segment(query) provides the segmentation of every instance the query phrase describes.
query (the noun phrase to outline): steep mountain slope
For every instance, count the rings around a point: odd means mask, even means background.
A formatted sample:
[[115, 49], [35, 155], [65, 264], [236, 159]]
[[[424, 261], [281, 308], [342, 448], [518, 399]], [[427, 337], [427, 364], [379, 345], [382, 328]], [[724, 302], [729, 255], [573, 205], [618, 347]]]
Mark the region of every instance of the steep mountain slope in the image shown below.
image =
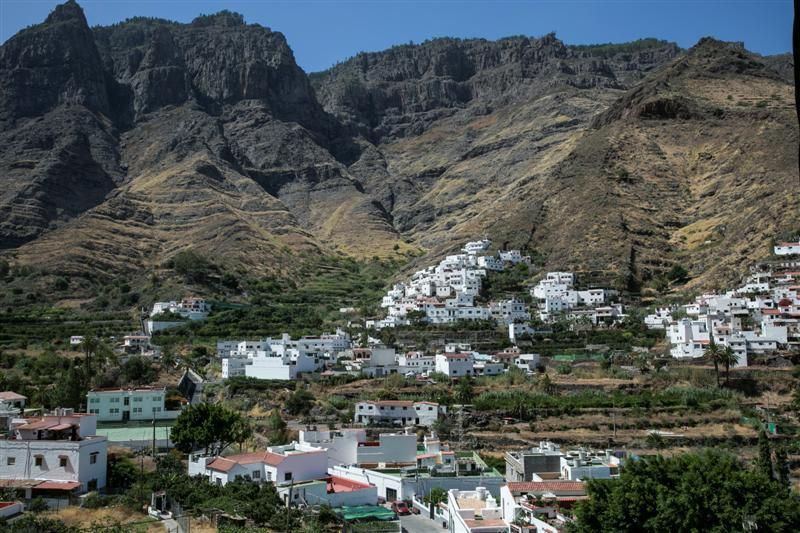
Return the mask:
[[[540, 40], [513, 39], [496, 43], [444, 41], [362, 55], [313, 79], [327, 109], [377, 141], [386, 171], [376, 179], [364, 179], [368, 191], [382, 199], [400, 230], [415, 237], [415, 242], [439, 255], [452, 250], [454, 241], [485, 233], [501, 243], [524, 247], [541, 257], [548, 267], [595, 271], [604, 278], [633, 289], [679, 262], [691, 270], [696, 286], [719, 285], [741, 274], [741, 264], [769, 255], [768, 238], [792, 227], [800, 211], [796, 189], [798, 132], [791, 104], [792, 85], [785, 79], [787, 58], [762, 58], [749, 53], [740, 45], [706, 39], [680, 57], [673, 46], [648, 40], [621, 46], [567, 47], [549, 35]], [[471, 73], [443, 95], [436, 60], [454, 47], [461, 48], [459, 72]], [[513, 68], [489, 60], [510, 50], [523, 60]], [[485, 72], [473, 65], [490, 66]], [[449, 100], [448, 95], [466, 95]]]
[[[54, 266], [66, 274], [137, 272], [161, 263], [179, 251], [191, 247], [222, 262], [257, 272], [281, 271], [292, 263], [292, 253], [316, 249], [330, 254], [337, 246], [353, 254], [386, 255], [403, 244], [383, 210], [366, 195], [337, 157], [345, 156], [351, 141], [338, 133], [338, 124], [322, 110], [304, 73], [296, 64], [282, 35], [261, 27], [245, 25], [240, 16], [227, 13], [202, 17], [187, 25], [141, 18], [109, 28], [89, 29], [80, 7], [72, 1], [59, 7], [44, 24], [21, 32], [2, 47], [0, 78], [4, 84], [4, 147], [0, 163], [9, 185], [2, 195], [2, 248], [17, 247], [16, 260], [35, 266]], [[36, 97], [28, 101], [18, 95], [31, 93]]]
[[72, 0], [57, 8], [44, 23], [21, 31], [0, 47], [0, 248], [11, 261], [41, 272], [103, 280], [119, 275], [140, 280], [181, 251], [192, 249], [241, 276], [293, 275], [309, 254], [346, 254], [356, 257], [409, 257], [423, 249], [419, 264], [458, 248], [462, 241], [486, 234], [499, 244], [523, 247], [547, 267], [594, 271], [621, 286], [635, 288], [680, 262], [690, 269], [695, 285], [707, 287], [739, 275], [742, 263], [768, 255], [766, 239], [793, 226], [800, 211], [796, 190], [798, 130], [791, 110], [791, 57], [761, 58], [735, 44], [704, 40], [686, 53], [670, 43], [649, 39], [619, 45], [569, 46], [550, 34], [540, 38], [514, 37], [497, 41], [442, 39], [357, 56], [325, 72], [308, 76], [297, 66], [284, 36], [227, 12], [199, 17], [188, 24], [139, 17], [110, 27], [88, 28], [81, 8]]

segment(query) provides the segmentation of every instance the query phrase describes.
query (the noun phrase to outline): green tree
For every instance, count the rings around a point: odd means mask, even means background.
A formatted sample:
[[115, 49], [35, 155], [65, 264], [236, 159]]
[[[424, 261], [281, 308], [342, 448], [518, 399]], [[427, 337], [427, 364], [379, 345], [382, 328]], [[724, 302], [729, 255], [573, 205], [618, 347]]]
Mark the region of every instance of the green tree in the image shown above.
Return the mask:
[[703, 356], [709, 360], [713, 363], [716, 377], [717, 386], [720, 387], [719, 369], [719, 365], [721, 361], [721, 355], [722, 353], [720, 349], [713, 340], [713, 338], [711, 338], [709, 346], [705, 350]]
[[545, 373], [542, 377], [537, 383], [537, 388], [545, 394], [552, 394], [554, 391], [554, 386], [548, 374]]
[[151, 383], [156, 377], [156, 372], [148, 360], [140, 356], [131, 356], [122, 366], [121, 371], [121, 375], [126, 385], [141, 385]]
[[455, 398], [458, 403], [465, 404], [471, 403], [475, 395], [474, 392], [474, 381], [470, 376], [466, 376], [460, 379], [456, 387]]
[[772, 452], [768, 436], [765, 430], [763, 428], [759, 431], [758, 440], [758, 456], [756, 461], [756, 465], [759, 471], [760, 471], [768, 478], [773, 479], [773, 473]]
[[251, 436], [252, 431], [247, 421], [237, 413], [219, 404], [203, 403], [187, 407], [178, 417], [171, 431], [171, 439], [177, 449], [186, 453], [202, 449], [206, 454], [217, 455], [230, 445], [236, 443], [241, 444]]
[[775, 468], [777, 472], [777, 479], [781, 485], [788, 489], [791, 487], [790, 474], [790, 470], [787, 451], [785, 445], [778, 445], [775, 450]]
[[91, 379], [91, 358], [99, 349], [101, 345], [100, 339], [94, 335], [87, 335], [81, 343], [81, 347], [85, 355], [85, 375], [87, 382], [87, 388]]
[[108, 455], [108, 476], [107, 483], [110, 488], [115, 489], [128, 489], [136, 480], [139, 472], [136, 466], [130, 458], [113, 453]]
[[680, 265], [675, 265], [667, 274], [667, 279], [675, 282], [682, 283], [686, 282], [689, 277], [688, 271], [684, 267]]
[[448, 497], [447, 492], [444, 488], [440, 487], [433, 487], [428, 494], [424, 498], [424, 502], [429, 505], [437, 505], [440, 503], [445, 503]]
[[452, 380], [448, 375], [442, 372], [431, 372], [428, 378], [437, 383], [448, 383]]
[[800, 530], [800, 494], [787, 492], [780, 484], [766, 477], [759, 471], [746, 470], [737, 458], [726, 452], [715, 450], [705, 450], [698, 453], [688, 453], [668, 458], [657, 456], [627, 462], [618, 479], [604, 480], [589, 480], [587, 488], [589, 499], [578, 503], [575, 509], [575, 532], [622, 532], [705, 531], [713, 532], [740, 531], [745, 520], [756, 524], [758, 531], [791, 532]]
[[176, 273], [184, 277], [189, 283], [203, 283], [207, 281], [210, 274], [214, 269], [214, 265], [205, 258], [191, 250], [178, 253], [171, 260], [171, 266]]
[[730, 346], [727, 346], [721, 350], [720, 356], [720, 363], [724, 366], [725, 370], [725, 380], [726, 386], [729, 382], [730, 368], [738, 363], [738, 357]]
[[281, 416], [279, 411], [277, 409], [272, 411], [266, 422], [266, 426], [268, 433], [269, 443], [277, 445], [286, 443], [288, 439], [287, 425]]
[[285, 407], [288, 412], [293, 415], [306, 415], [310, 412], [314, 405], [315, 399], [311, 393], [304, 389], [302, 390], [298, 390], [291, 394], [285, 403]]

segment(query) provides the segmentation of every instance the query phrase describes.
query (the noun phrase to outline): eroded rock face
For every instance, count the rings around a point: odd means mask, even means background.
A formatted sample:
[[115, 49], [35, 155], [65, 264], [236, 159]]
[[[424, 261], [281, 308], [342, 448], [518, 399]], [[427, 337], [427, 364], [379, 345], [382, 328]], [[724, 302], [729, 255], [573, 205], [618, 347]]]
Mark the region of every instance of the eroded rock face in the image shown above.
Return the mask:
[[378, 142], [419, 134], [439, 118], [449, 116], [453, 109], [463, 108], [477, 101], [499, 105], [509, 101], [531, 99], [566, 87], [623, 89], [629, 87], [649, 71], [673, 59], [680, 51], [674, 44], [653, 40], [644, 41], [638, 46], [629, 48], [567, 46], [551, 34], [538, 39], [517, 37], [497, 41], [438, 39], [418, 45], [398, 46], [384, 52], [364, 53], [325, 72], [313, 75], [315, 88], [326, 109]]
[[[786, 189], [797, 173], [797, 127], [789, 108], [791, 59], [755, 57], [738, 44], [704, 40], [686, 54], [673, 44], [651, 39], [618, 45], [569, 46], [550, 34], [540, 38], [516, 37], [495, 41], [442, 39], [357, 56], [325, 72], [307, 76], [297, 65], [283, 35], [228, 12], [199, 17], [188, 24], [142, 18], [90, 30], [79, 6], [73, 0], [56, 8], [47, 20], [12, 37], [0, 49], [0, 248], [19, 262], [74, 275], [145, 272], [187, 247], [246, 271], [285, 275], [302, 264], [298, 252], [393, 257], [413, 247], [428, 251], [423, 264], [479, 235], [535, 253], [548, 267], [598, 271], [620, 286], [658, 276], [677, 262], [689, 267], [698, 283], [733, 275], [734, 266], [754, 257], [753, 239], [765, 239], [797, 218], [800, 200]], [[756, 232], [747, 228], [755, 216], [763, 221]]]
[[57, 7], [45, 22], [22, 31], [0, 47], [0, 121], [5, 128], [12, 127], [17, 119], [38, 116], [60, 105], [81, 105], [93, 111], [107, 114], [110, 110], [106, 74], [104, 70], [91, 32], [81, 9], [73, 0]]

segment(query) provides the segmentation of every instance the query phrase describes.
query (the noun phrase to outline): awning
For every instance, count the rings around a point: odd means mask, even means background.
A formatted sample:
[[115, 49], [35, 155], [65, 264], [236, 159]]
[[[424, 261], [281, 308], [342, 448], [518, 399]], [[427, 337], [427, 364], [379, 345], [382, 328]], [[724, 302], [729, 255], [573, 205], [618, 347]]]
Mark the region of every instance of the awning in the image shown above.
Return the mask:
[[34, 490], [55, 490], [72, 491], [81, 486], [81, 483], [76, 481], [66, 481], [62, 482], [54, 481], [46, 481], [34, 487], [33, 486]]

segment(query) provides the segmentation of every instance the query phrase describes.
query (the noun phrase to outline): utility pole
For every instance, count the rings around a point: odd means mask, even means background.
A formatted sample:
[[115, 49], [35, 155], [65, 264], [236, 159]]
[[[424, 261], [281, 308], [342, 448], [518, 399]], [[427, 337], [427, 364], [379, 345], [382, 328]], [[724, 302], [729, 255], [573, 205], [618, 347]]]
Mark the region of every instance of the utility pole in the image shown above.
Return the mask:
[[153, 413], [152, 428], [152, 456], [155, 461], [156, 455], [156, 423], [155, 412]]

